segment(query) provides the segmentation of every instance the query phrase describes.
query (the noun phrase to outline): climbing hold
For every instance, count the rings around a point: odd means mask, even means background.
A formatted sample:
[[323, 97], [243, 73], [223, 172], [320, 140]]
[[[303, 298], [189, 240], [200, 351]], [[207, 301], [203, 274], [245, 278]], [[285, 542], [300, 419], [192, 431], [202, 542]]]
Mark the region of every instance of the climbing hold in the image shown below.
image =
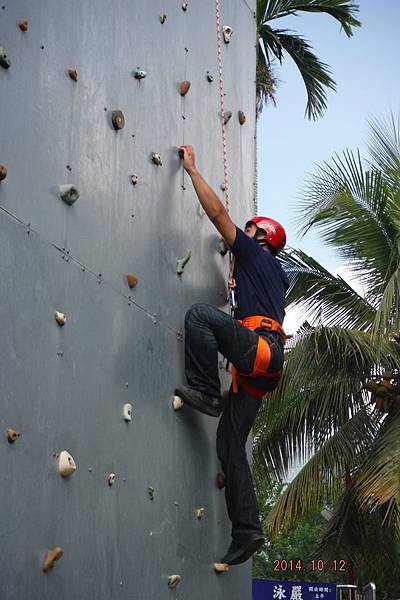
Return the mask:
[[179, 410], [183, 407], [184, 403], [181, 397], [174, 395], [172, 400], [172, 404], [173, 408], [175, 411]]
[[203, 208], [199, 202], [197, 211], [199, 216], [202, 217], [206, 214], [204, 209]]
[[69, 68], [68, 70], [68, 74], [71, 79], [75, 81], [78, 81], [78, 74], [75, 68]]
[[221, 238], [218, 243], [218, 252], [223, 256], [225, 256], [229, 249], [224, 239], [222, 238]]
[[21, 31], [26, 32], [28, 29], [28, 21], [26, 20], [20, 20], [18, 24]]
[[181, 580], [181, 576], [177, 574], [175, 574], [168, 577], [168, 584], [169, 588], [173, 589], [177, 587]]
[[176, 271], [178, 275], [181, 275], [183, 273], [184, 269], [184, 268], [190, 259], [191, 257], [191, 250], [189, 250], [185, 256], [184, 258], [180, 259], [177, 260], [176, 265]]
[[136, 185], [138, 183], [139, 179], [138, 175], [134, 174], [132, 175], [131, 176], [131, 181], [133, 185]]
[[125, 120], [124, 115], [121, 110], [116, 110], [112, 112], [112, 124], [115, 130], [122, 130], [125, 124]]
[[59, 188], [60, 196], [63, 201], [71, 207], [79, 198], [80, 194], [76, 186], [71, 184], [66, 184], [64, 185], [60, 185]]
[[186, 12], [188, 8], [188, 4], [187, 2], [183, 2], [182, 5], [182, 9], [185, 13]]
[[132, 273], [125, 273], [125, 277], [126, 277], [129, 288], [133, 288], [137, 285], [138, 281], [138, 278]]
[[139, 69], [139, 68], [135, 71], [134, 76], [135, 78], [139, 80], [144, 79], [147, 75], [146, 71], [142, 70]]
[[214, 565], [213, 566], [216, 573], [224, 573], [229, 571], [229, 565], [225, 563], [214, 563]]
[[147, 489], [149, 498], [152, 502], [154, 500], [155, 490], [153, 487], [149, 486], [148, 487]]
[[125, 403], [123, 407], [123, 417], [125, 421], [130, 422], [132, 419], [132, 405], [129, 403]]
[[206, 76], [208, 81], [211, 82], [213, 82], [214, 78], [213, 75], [210, 74], [208, 70]]
[[238, 115], [238, 117], [240, 125], [243, 125], [246, 121], [246, 117], [243, 111], [239, 110]]
[[220, 472], [219, 472], [216, 477], [216, 484], [218, 488], [219, 489], [223, 489], [226, 485], [226, 479], [224, 474]]
[[8, 441], [10, 444], [15, 442], [16, 440], [20, 435], [18, 432], [11, 428], [7, 428], [5, 431]]
[[1, 164], [0, 165], [0, 182], [4, 180], [7, 176], [7, 169], [5, 165]]
[[55, 311], [55, 312], [54, 316], [56, 321], [60, 326], [64, 326], [66, 322], [66, 316], [65, 314], [58, 311]]
[[0, 47], [0, 64], [4, 69], [8, 69], [11, 65], [11, 62], [8, 56], [4, 47]]
[[229, 120], [230, 120], [232, 116], [232, 112], [231, 111], [227, 111], [225, 112], [224, 113], [224, 124], [227, 124]]
[[180, 94], [181, 96], [185, 96], [189, 90], [191, 85], [191, 82], [186, 80], [180, 83]]
[[162, 162], [160, 154], [154, 153], [151, 154], [151, 159], [154, 164], [158, 166], [162, 166]]
[[161, 24], [164, 24], [167, 18], [167, 15], [165, 13], [161, 13], [160, 16], [160, 20]]
[[225, 43], [228, 44], [233, 34], [233, 28], [229, 26], [223, 26], [223, 35]]
[[196, 517], [199, 519], [203, 518], [205, 514], [205, 509], [202, 507], [196, 509]]
[[110, 473], [107, 478], [108, 484], [110, 486], [111, 486], [115, 483], [116, 477], [117, 476], [113, 473]]
[[60, 547], [54, 547], [56, 548], [48, 549], [42, 567], [43, 572], [47, 572], [48, 571], [52, 568], [54, 567], [54, 563], [61, 558], [64, 552], [64, 550]]
[[60, 452], [58, 459], [58, 470], [60, 475], [65, 478], [71, 475], [76, 469], [76, 464], [72, 456], [65, 450]]

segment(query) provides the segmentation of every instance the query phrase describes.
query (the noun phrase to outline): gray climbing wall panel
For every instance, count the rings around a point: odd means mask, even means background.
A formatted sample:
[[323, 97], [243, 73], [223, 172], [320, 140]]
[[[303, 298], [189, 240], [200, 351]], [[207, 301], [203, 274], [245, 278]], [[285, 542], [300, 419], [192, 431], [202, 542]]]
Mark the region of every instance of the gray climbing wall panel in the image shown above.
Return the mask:
[[[173, 412], [170, 397], [175, 385], [183, 382], [183, 342], [179, 339], [185, 311], [193, 302], [206, 301], [225, 309], [227, 260], [217, 253], [218, 236], [206, 216], [201, 216], [191, 184], [181, 169], [176, 147], [183, 142], [195, 144], [199, 169], [218, 192], [224, 179], [214, 0], [190, 0], [184, 12], [180, 0], [4, 0], [0, 8], [0, 42], [12, 60], [10, 69], [0, 68], [0, 162], [8, 168], [8, 176], [0, 185], [0, 418], [2, 429], [13, 427], [21, 436], [11, 445], [3, 434], [0, 444], [0, 532], [2, 544], [0, 563], [0, 600], [158, 600], [171, 597], [189, 600], [249, 600], [251, 596], [250, 563], [218, 577], [211, 568], [230, 542], [223, 492], [214, 485], [219, 467], [215, 452], [216, 420], [185, 410]], [[226, 127], [228, 157], [230, 212], [240, 225], [254, 208], [255, 0], [221, 0], [221, 24], [235, 29], [230, 45], [221, 44], [226, 106], [234, 114]], [[56, 453], [68, 449], [78, 466], [73, 476], [63, 479], [57, 471]], [[61, 545], [65, 554], [47, 574], [40, 571], [46, 549]], [[59, 184], [76, 184], [81, 197], [70, 207], [59, 198]], [[111, 111], [120, 109], [125, 115], [125, 128], [116, 132], [111, 125]], [[176, 274], [176, 261], [191, 248], [192, 256], [181, 277]], [[167, 576], [178, 572], [183, 580], [175, 590], [168, 589]], [[123, 421], [122, 406], [129, 401], [133, 406], [132, 423]], [[129, 289], [123, 273], [132, 272], [140, 279], [136, 288]], [[179, 95], [179, 82], [187, 78], [193, 84], [184, 99]], [[66, 314], [66, 325], [60, 328], [54, 319], [55, 309]], [[140, 82], [132, 76], [138, 67], [148, 73]], [[151, 152], [160, 153], [163, 166], [152, 164]], [[244, 110], [248, 121], [241, 127], [237, 111]], [[68, 68], [76, 68], [79, 79], [75, 82], [68, 75]], [[30, 23], [25, 33], [17, 25], [22, 18]], [[205, 507], [205, 517], [196, 519], [196, 507]], [[115, 484], [109, 487], [106, 476], [116, 473]], [[167, 13], [165, 24], [160, 24], [159, 13]], [[148, 487], [154, 487], [154, 500], [149, 499]], [[213, 83], [206, 80], [207, 71], [215, 77]], [[134, 187], [130, 175], [140, 176]]]

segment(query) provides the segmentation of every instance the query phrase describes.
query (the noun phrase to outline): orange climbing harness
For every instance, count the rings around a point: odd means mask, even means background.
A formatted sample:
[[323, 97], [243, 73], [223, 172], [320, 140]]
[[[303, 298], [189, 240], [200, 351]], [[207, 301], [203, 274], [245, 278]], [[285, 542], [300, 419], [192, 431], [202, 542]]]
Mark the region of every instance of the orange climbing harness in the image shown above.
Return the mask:
[[[250, 384], [247, 379], [253, 377], [263, 377], [276, 379], [276, 385], [281, 375], [281, 371], [272, 373], [268, 371], [271, 358], [271, 350], [267, 340], [259, 334], [258, 341], [257, 350], [252, 372], [246, 374], [238, 372], [236, 368], [232, 365], [232, 390], [234, 394], [238, 394], [238, 383], [253, 398], [261, 399], [266, 393], [266, 389], [258, 389]], [[255, 316], [250, 316], [238, 321], [252, 331], [262, 328], [279, 333], [285, 342], [286, 337], [284, 331], [280, 323], [268, 317], [257, 315]]]

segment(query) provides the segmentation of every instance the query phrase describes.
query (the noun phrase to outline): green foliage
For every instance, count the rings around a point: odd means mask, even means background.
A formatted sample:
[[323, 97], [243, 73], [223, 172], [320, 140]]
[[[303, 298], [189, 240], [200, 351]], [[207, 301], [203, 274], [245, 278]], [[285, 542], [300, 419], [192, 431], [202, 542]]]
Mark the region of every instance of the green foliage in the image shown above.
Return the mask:
[[[303, 79], [308, 99], [306, 109], [306, 114], [309, 119], [315, 119], [322, 115], [327, 105], [326, 89], [335, 89], [336, 85], [330, 74], [329, 66], [322, 62], [313, 52], [310, 43], [302, 37], [289, 30], [272, 28], [270, 22], [285, 16], [296, 15], [303, 12], [320, 13], [325, 13], [339, 22], [347, 36], [351, 37], [353, 33], [353, 28], [362, 25], [355, 17], [359, 7], [349, 0], [257, 0], [257, 28], [259, 42], [257, 56], [257, 108], [260, 113], [265, 102], [274, 97], [276, 82], [271, 66], [274, 59], [278, 60], [281, 65], [286, 53], [295, 63]], [[265, 81], [271, 82], [266, 86]]]
[[301, 308], [313, 324], [306, 321], [288, 345], [282, 383], [261, 406], [256, 423], [254, 442], [255, 474], [258, 480], [270, 486], [285, 479], [293, 460], [300, 460], [305, 464], [267, 513], [265, 522], [271, 535], [280, 535], [302, 524], [326, 502], [332, 502], [335, 514], [321, 533], [318, 550], [322, 558], [345, 557], [362, 582], [363, 573], [385, 583], [384, 574], [400, 572], [399, 542], [400, 524], [400, 392], [390, 381], [400, 381], [400, 151], [398, 123], [392, 118], [386, 124], [373, 120], [370, 146], [371, 158], [366, 167], [358, 153], [346, 152], [321, 166], [306, 187], [302, 209], [302, 229], [318, 228], [325, 243], [336, 249], [347, 262], [365, 290], [364, 294], [358, 293], [340, 277], [332, 275], [313, 258], [300, 251], [289, 251], [281, 257], [290, 279], [289, 302]]

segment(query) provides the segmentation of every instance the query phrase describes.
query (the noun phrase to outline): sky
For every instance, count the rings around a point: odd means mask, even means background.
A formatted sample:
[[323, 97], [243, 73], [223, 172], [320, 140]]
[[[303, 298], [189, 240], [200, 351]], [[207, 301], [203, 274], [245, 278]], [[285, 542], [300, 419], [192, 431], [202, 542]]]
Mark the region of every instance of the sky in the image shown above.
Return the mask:
[[286, 56], [282, 67], [276, 64], [275, 73], [280, 81], [276, 95], [277, 107], [266, 105], [259, 119], [258, 130], [258, 213], [278, 219], [285, 227], [288, 234], [288, 243], [294, 247], [300, 247], [333, 272], [343, 268], [339, 257], [321, 243], [316, 232], [311, 231], [301, 241], [296, 234], [296, 209], [300, 207], [301, 193], [306, 181], [317, 165], [348, 148], [355, 150], [359, 148], [363, 156], [367, 156], [368, 130], [368, 119], [375, 116], [386, 117], [391, 110], [398, 116], [400, 105], [400, 0], [358, 0], [359, 10], [358, 18], [362, 23], [362, 28], [355, 28], [353, 37], [349, 38], [341, 31], [340, 24], [328, 15], [316, 15], [311, 13], [279, 20], [270, 24], [281, 29], [292, 29], [307, 39], [320, 59], [331, 67], [333, 77], [337, 85], [337, 92], [328, 91], [328, 106], [325, 115], [317, 121], [310, 121], [305, 117], [306, 95], [302, 79], [290, 57]]

